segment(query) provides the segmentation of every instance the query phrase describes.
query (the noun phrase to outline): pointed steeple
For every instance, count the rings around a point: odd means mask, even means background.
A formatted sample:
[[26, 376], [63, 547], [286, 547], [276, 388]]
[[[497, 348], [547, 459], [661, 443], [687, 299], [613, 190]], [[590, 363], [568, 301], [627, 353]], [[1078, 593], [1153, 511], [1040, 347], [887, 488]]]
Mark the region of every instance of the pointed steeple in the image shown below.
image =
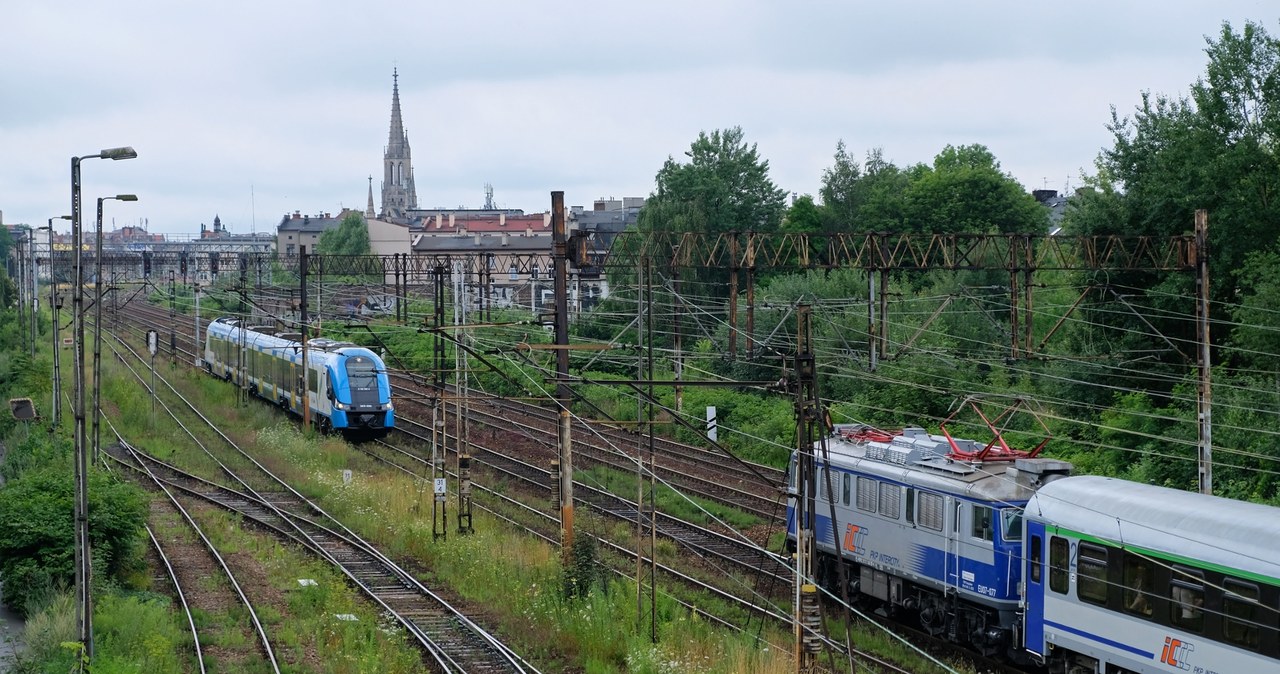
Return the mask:
[[366, 219], [374, 219], [376, 216], [372, 191], [372, 176], [370, 175], [368, 179], [369, 183], [368, 188], [368, 197], [365, 215]]
[[403, 123], [398, 88], [398, 69], [393, 69], [393, 95], [391, 120], [388, 143], [384, 153], [384, 175], [382, 187], [382, 204], [381, 215], [385, 218], [396, 219], [406, 217], [408, 210], [417, 208], [416, 193], [413, 176], [410, 147]]
[[403, 126], [400, 101], [398, 91], [398, 69], [393, 69], [393, 96], [388, 147], [389, 152], [394, 147], [407, 142]]

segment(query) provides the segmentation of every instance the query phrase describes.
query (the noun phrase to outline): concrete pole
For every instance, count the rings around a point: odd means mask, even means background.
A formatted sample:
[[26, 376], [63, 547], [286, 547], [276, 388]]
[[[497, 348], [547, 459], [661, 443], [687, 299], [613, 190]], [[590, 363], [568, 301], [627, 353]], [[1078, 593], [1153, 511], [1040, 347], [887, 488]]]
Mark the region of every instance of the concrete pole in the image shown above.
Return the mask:
[[563, 191], [551, 191], [552, 208], [555, 312], [554, 331], [556, 345], [557, 397], [559, 408], [559, 431], [561, 498], [562, 554], [566, 565], [571, 560], [574, 535], [574, 512], [572, 447], [570, 406], [571, 394], [566, 380], [569, 372], [567, 280], [568, 250], [564, 208]]

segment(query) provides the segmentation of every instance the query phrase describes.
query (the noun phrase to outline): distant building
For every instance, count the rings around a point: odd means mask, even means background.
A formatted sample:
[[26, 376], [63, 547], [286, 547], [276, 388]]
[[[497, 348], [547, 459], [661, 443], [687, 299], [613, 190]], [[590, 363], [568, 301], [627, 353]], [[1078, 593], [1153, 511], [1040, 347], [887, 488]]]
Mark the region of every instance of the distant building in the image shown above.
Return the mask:
[[1061, 223], [1064, 217], [1069, 197], [1059, 195], [1056, 190], [1044, 189], [1032, 190], [1032, 195], [1037, 201], [1048, 209], [1050, 225], [1049, 230], [1050, 235], [1056, 235], [1061, 231], [1062, 227]]

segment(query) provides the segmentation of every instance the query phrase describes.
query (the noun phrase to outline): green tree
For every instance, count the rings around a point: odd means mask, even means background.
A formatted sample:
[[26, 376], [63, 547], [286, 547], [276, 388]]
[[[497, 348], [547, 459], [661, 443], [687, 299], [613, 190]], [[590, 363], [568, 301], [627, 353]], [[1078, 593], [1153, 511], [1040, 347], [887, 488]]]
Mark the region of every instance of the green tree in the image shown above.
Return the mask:
[[828, 232], [858, 232], [901, 231], [904, 214], [904, 196], [909, 183], [906, 173], [884, 158], [882, 150], [877, 148], [868, 152], [864, 164], [860, 165], [848, 154], [843, 141], [839, 141], [832, 168], [824, 170], [820, 192], [824, 230]]
[[[1213, 299], [1229, 303], [1254, 294], [1248, 284], [1267, 280], [1247, 258], [1253, 251], [1272, 250], [1280, 238], [1280, 146], [1280, 42], [1259, 25], [1249, 21], [1239, 32], [1225, 22], [1216, 38], [1206, 38], [1208, 60], [1204, 75], [1191, 86], [1189, 97], [1145, 94], [1132, 116], [1122, 117], [1113, 109], [1110, 125], [1114, 144], [1102, 152], [1097, 162], [1098, 174], [1090, 180], [1097, 192], [1068, 213], [1066, 224], [1074, 232], [1168, 237], [1191, 231], [1196, 209], [1208, 210]], [[1194, 278], [1189, 274], [1113, 274], [1112, 282], [1151, 290], [1152, 323], [1167, 339], [1195, 341], [1194, 323], [1187, 320], [1157, 318], [1189, 313], [1184, 298], [1194, 294]], [[1137, 320], [1097, 317], [1139, 333], [1150, 333]], [[1211, 331], [1216, 343], [1232, 342], [1230, 325]], [[1236, 351], [1231, 360], [1245, 367], [1254, 356]], [[1166, 360], [1180, 361], [1182, 357], [1167, 350]]]
[[337, 228], [324, 232], [318, 241], [317, 248], [318, 253], [329, 255], [367, 255], [371, 253], [371, 243], [367, 224], [361, 214], [353, 212], [345, 216]]
[[1041, 233], [1047, 231], [1048, 213], [1013, 177], [1001, 171], [999, 163], [988, 149], [983, 145], [954, 146], [948, 145], [937, 155], [931, 167], [917, 166], [910, 173], [910, 181], [905, 197], [905, 228], [909, 231], [928, 233]]
[[772, 232], [777, 230], [785, 211], [785, 191], [777, 187], [769, 177], [769, 162], [760, 158], [755, 144], [747, 144], [740, 126], [721, 131], [701, 132], [685, 154], [689, 161], [682, 164], [670, 156], [656, 176], [657, 187], [639, 216], [640, 231], [688, 231], [714, 233], [734, 231]]

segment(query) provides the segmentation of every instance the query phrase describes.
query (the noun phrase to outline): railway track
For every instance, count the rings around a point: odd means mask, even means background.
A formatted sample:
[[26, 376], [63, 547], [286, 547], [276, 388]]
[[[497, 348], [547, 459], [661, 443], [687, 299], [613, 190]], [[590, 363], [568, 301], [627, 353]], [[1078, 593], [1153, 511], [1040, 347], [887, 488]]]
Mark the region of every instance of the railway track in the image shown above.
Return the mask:
[[[226, 442], [233, 451], [257, 469], [257, 488], [201, 444], [226, 477], [240, 486], [234, 488], [196, 476], [141, 452], [133, 451], [131, 457], [162, 482], [164, 486], [238, 514], [242, 518], [304, 547], [331, 563], [372, 600], [391, 615], [417, 640], [434, 672], [537, 672], [520, 656], [370, 544], [366, 542], [248, 455], [173, 387], [161, 380], [170, 392], [165, 396], [175, 398]], [[121, 340], [126, 353], [142, 363], [142, 356]], [[130, 367], [142, 387], [147, 387], [146, 379]], [[169, 410], [179, 425], [181, 420]]]
[[[766, 522], [781, 522], [784, 511], [782, 501], [785, 478], [783, 471], [770, 467], [746, 462], [724, 453], [655, 436], [653, 440], [654, 463], [661, 479], [681, 491], [752, 514]], [[607, 424], [591, 423], [575, 418], [572, 429], [575, 460], [588, 466], [603, 466], [626, 472], [634, 472], [636, 457], [648, 457], [648, 438]], [[520, 434], [533, 434], [555, 439], [559, 422], [559, 411], [523, 401], [498, 398], [476, 391], [467, 391], [469, 417], [488, 427]], [[390, 371], [394, 391], [404, 400], [426, 400], [438, 394], [409, 373]], [[457, 396], [456, 387], [446, 388], [446, 395]], [[554, 455], [554, 445], [548, 445], [547, 459]]]
[[[680, 491], [754, 515], [766, 523], [781, 524], [785, 516], [784, 497], [785, 472], [776, 468], [741, 460], [723, 451], [653, 437], [653, 448], [656, 468], [661, 479]], [[644, 443], [637, 451], [647, 456], [649, 440], [629, 431], [607, 424], [574, 419], [574, 455], [583, 466], [600, 466], [633, 473], [635, 458], [626, 449]], [[496, 398], [477, 391], [467, 391], [466, 395], [475, 403], [468, 408], [468, 414], [476, 421], [488, 427], [515, 433], [555, 436], [558, 420], [558, 411], [527, 402]], [[143, 301], [134, 301], [125, 306], [130, 318], [144, 322], [163, 336], [173, 325], [177, 356], [193, 360], [197, 352], [189, 329], [181, 330], [187, 320], [171, 318], [166, 310]], [[402, 401], [421, 401], [433, 398], [437, 392], [411, 373], [389, 369], [388, 373], [393, 379], [393, 394]], [[456, 388], [450, 385], [445, 392], [456, 395]]]
[[[779, 509], [765, 504], [780, 504], [785, 473], [771, 467], [743, 462], [719, 452], [655, 437], [654, 448], [660, 475], [678, 488], [776, 522], [783, 519]], [[544, 437], [552, 433], [558, 420], [556, 411], [528, 403], [486, 397], [480, 405], [472, 405], [468, 412], [484, 425], [528, 438]], [[610, 425], [575, 420], [575, 456], [620, 470], [634, 471], [634, 461], [618, 448], [636, 445], [636, 434]], [[550, 472], [475, 442], [474, 438], [469, 441], [475, 459], [494, 471], [543, 491], [549, 491]], [[790, 617], [773, 605], [737, 596], [663, 565], [664, 572], [737, 603], [754, 612], [789, 624]], [[790, 584], [789, 570], [780, 560], [751, 565], [737, 553], [714, 549], [720, 542], [702, 546], [703, 553], [750, 573], [761, 573], [761, 566], [781, 565], [782, 573], [762, 571]], [[586, 497], [581, 502], [611, 517], [634, 522], [639, 515], [633, 502], [603, 492], [599, 504]], [[401, 401], [430, 399], [436, 394], [408, 373], [393, 371], [389, 374], [397, 379], [397, 410], [402, 410]], [[874, 655], [854, 649], [860, 661], [859, 671], [903, 672], [907, 671]], [[476, 488], [552, 525], [558, 525], [558, 519], [477, 484]], [[429, 464], [419, 453], [387, 443], [379, 443], [385, 450], [403, 455], [428, 470]], [[191, 361], [193, 340], [178, 331], [176, 356]], [[498, 513], [493, 514], [555, 544], [555, 529], [535, 530]], [[706, 529], [683, 539], [680, 533], [668, 536], [696, 550]], [[364, 448], [357, 449], [422, 480], [422, 475]], [[710, 471], [723, 472], [722, 486], [691, 475]], [[167, 329], [167, 314], [157, 317], [154, 311], [137, 312], [152, 316], [152, 327]], [[426, 431], [426, 425], [411, 421], [401, 412], [397, 421]], [[998, 663], [983, 661], [988, 671], [1015, 671]], [[829, 647], [844, 656], [843, 644], [823, 637]], [[600, 541], [631, 557], [637, 553], [604, 540]], [[423, 435], [402, 428], [408, 436], [429, 442]], [[594, 489], [580, 484], [574, 490], [590, 493]], [[544, 450], [550, 450], [554, 445], [543, 440]], [[759, 560], [760, 551], [757, 547], [751, 553]], [[664, 521], [659, 521], [658, 530], [663, 533]], [[597, 438], [597, 442], [587, 442], [582, 438]], [[517, 415], [527, 421], [513, 421]], [[190, 318], [179, 318], [179, 325]]]
[[[180, 564], [175, 565], [150, 526], [146, 530], [175, 590], [191, 631], [196, 659], [201, 673], [206, 671], [205, 651], [202, 647], [201, 630], [195, 621], [185, 588], [196, 588], [203, 600], [196, 608], [210, 614], [232, 614], [226, 607], [233, 604], [243, 607], [258, 645], [272, 671], [279, 674], [280, 666], [267, 633], [250, 597], [246, 593], [233, 570], [182, 501], [181, 497], [153, 472], [149, 470], [134, 448], [122, 441], [106, 450], [106, 456], [113, 460], [116, 467], [133, 472], [135, 480], [147, 486], [151, 492], [161, 492], [165, 498], [150, 500], [151, 518], [169, 516], [181, 519], [199, 541], [203, 559], [193, 559], [190, 551], [194, 546], [180, 546], [185, 555]], [[226, 580], [226, 587], [210, 587], [209, 572], [221, 573]], [[226, 658], [228, 649], [222, 648], [219, 653], [224, 664], [234, 664]]]

